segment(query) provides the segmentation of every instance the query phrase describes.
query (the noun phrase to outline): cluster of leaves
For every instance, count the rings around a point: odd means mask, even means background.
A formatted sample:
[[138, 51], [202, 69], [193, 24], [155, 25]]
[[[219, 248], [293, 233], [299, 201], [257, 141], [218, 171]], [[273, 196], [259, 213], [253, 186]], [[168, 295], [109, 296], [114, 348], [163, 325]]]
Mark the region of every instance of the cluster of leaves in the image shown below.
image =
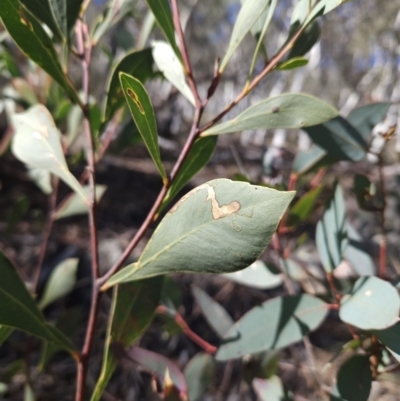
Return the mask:
[[[346, 221], [345, 204], [341, 188], [338, 183], [316, 228], [316, 244], [324, 271], [323, 277], [315, 277], [291, 258], [286, 250], [295, 251], [294, 246], [274, 247], [280, 258], [280, 266], [267, 266], [259, 259], [280, 223], [277, 240], [283, 243], [310, 219], [318, 207], [323, 185], [318, 182], [292, 204], [295, 192], [277, 190], [247, 182], [216, 179], [198, 186], [178, 201], [163, 218], [137, 261], [120, 269], [152, 220], [156, 219], [197, 172], [207, 164], [215, 149], [219, 135], [251, 129], [299, 128], [307, 132], [314, 144], [309, 152], [296, 154], [292, 177], [308, 177], [308, 173], [327, 168], [341, 161], [358, 162], [368, 154], [371, 131], [384, 117], [390, 105], [386, 103], [373, 104], [354, 110], [346, 119], [325, 102], [304, 94], [286, 94], [262, 100], [228, 121], [219, 121], [271, 71], [299, 68], [307, 64], [306, 54], [318, 40], [320, 28], [317, 19], [340, 5], [340, 0], [298, 0], [286, 41], [257, 76], [254, 71], [255, 61], [265, 56], [265, 37], [278, 2], [274, 0], [243, 1], [226, 53], [217, 69], [206, 99], [199, 98], [176, 16], [168, 1], [146, 0], [150, 11], [136, 48], [127, 51], [120, 60], [113, 61], [100, 106], [88, 91], [87, 83], [91, 53], [107, 31], [133, 10], [134, 2], [111, 0], [100, 17], [89, 27], [84, 18], [89, 1], [2, 0], [0, 19], [7, 31], [1, 34], [0, 73], [9, 80], [1, 99], [12, 131], [11, 152], [25, 165], [30, 176], [42, 191], [54, 201], [48, 217], [51, 226], [55, 221], [72, 215], [89, 213], [92, 236], [93, 289], [92, 314], [82, 352], [66, 337], [69, 316], [60, 316], [54, 326], [46, 321], [43, 310], [70, 292], [75, 286], [78, 259], [67, 259], [54, 268], [41, 295], [37, 297], [37, 274], [25, 284], [8, 258], [0, 252], [0, 346], [16, 328], [39, 338], [44, 342], [41, 368], [45, 366], [55, 352], [62, 349], [70, 353], [78, 364], [77, 401], [83, 399], [85, 380], [100, 293], [113, 287], [102, 367], [91, 400], [99, 401], [121, 358], [129, 359], [152, 373], [162, 384], [162, 397], [167, 400], [199, 400], [212, 384], [216, 361], [242, 359], [249, 354], [261, 361], [262, 371], [249, 379], [260, 400], [293, 399], [277, 375], [276, 351], [301, 340], [324, 322], [331, 310], [337, 310], [341, 321], [348, 325], [355, 340], [342, 350], [353, 354], [340, 368], [331, 399], [367, 401], [373, 377], [377, 376], [385, 348], [400, 361], [398, 312], [400, 300], [396, 287], [386, 279], [384, 269], [377, 278], [374, 261], [363, 249], [360, 234]], [[88, 143], [83, 152], [91, 170], [104, 155], [119, 123], [132, 121], [131, 137], [139, 135], [158, 171], [163, 185], [159, 197], [139, 232], [118, 262], [102, 277], [98, 273], [94, 206], [106, 190], [85, 170], [79, 180], [70, 171], [73, 145], [83, 130], [87, 133]], [[216, 273], [240, 284], [263, 289], [272, 289], [283, 285], [284, 279], [296, 282], [304, 289], [270, 299], [233, 322], [227, 311], [199, 288], [194, 288], [193, 294], [209, 324], [221, 339], [220, 348], [209, 347], [191, 359], [184, 373], [167, 358], [136, 346], [157, 311], [165, 313], [188, 331], [166, 296], [162, 297], [166, 273]], [[166, 172], [160, 152], [155, 114], [145, 83], [160, 76], [170, 82], [195, 108], [194, 126], [172, 172]], [[248, 80], [241, 94], [213, 120], [200, 127], [201, 114], [238, 46], [249, 32], [257, 40]], [[355, 189], [360, 207], [381, 213], [385, 205], [374, 198], [368, 177], [356, 176]], [[68, 74], [69, 60], [75, 56], [82, 63], [83, 87], [79, 90]], [[345, 258], [361, 278], [335, 279], [335, 270]], [[166, 41], [154, 41], [150, 47], [144, 46], [156, 21]], [[57, 189], [59, 179], [73, 191], [58, 203]], [[26, 63], [23, 68], [15, 61], [17, 52], [10, 38], [33, 64]], [[323, 288], [318, 297], [303, 285], [308, 280], [317, 281]]]

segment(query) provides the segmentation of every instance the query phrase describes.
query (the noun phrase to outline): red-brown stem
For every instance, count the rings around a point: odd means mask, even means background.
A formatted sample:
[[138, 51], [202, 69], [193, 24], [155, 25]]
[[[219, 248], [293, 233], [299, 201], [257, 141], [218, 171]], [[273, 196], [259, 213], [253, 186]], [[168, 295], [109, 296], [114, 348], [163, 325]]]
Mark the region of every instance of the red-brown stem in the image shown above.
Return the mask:
[[94, 333], [98, 314], [98, 307], [100, 299], [100, 293], [97, 281], [99, 273], [98, 245], [96, 215], [96, 202], [95, 185], [96, 181], [95, 174], [95, 162], [94, 147], [88, 111], [89, 97], [90, 69], [91, 53], [92, 49], [87, 26], [79, 19], [76, 26], [76, 33], [78, 50], [81, 55], [82, 75], [82, 81], [84, 96], [84, 117], [83, 122], [87, 145], [86, 152], [88, 161], [89, 179], [90, 194], [89, 205], [89, 222], [90, 234], [91, 250], [92, 294], [91, 304], [85, 338], [80, 358], [77, 364], [77, 379], [75, 401], [84, 401], [86, 380], [90, 355], [94, 337]]
[[[174, 318], [175, 321], [179, 326], [187, 337], [189, 338], [199, 346], [206, 352], [210, 354], [215, 354], [218, 348], [210, 344], [195, 333], [193, 332], [183, 318], [179, 313], [175, 313]], [[167, 309], [164, 305], [160, 305], [157, 309], [158, 314], [164, 314], [168, 315], [170, 314]]]
[[234, 107], [255, 88], [262, 79], [273, 70], [285, 55], [293, 46], [296, 41], [303, 31], [304, 27], [298, 31], [269, 62], [264, 69], [259, 75], [255, 77], [251, 83], [243, 89], [241, 93], [221, 112], [213, 119], [203, 127], [199, 129], [199, 133], [203, 132], [214, 125], [214, 124], [220, 120]]
[[59, 180], [56, 176], [52, 176], [53, 181], [52, 184], [52, 191], [49, 197], [49, 203], [46, 221], [45, 226], [43, 232], [43, 238], [41, 243], [41, 247], [37, 263], [32, 280], [32, 285], [33, 293], [36, 294], [39, 281], [48, 246], [49, 240], [53, 226], [54, 222], [54, 214], [56, 207]]
[[[334, 280], [332, 273], [326, 273], [327, 280], [332, 293], [335, 299], [336, 303], [336, 308], [334, 308], [338, 310], [340, 309], [340, 305], [341, 295], [338, 291], [335, 283]], [[359, 336], [355, 331], [353, 327], [347, 324], [346, 325], [346, 326], [354, 339], [359, 339]], [[331, 307], [330, 307], [330, 309], [335, 309]]]
[[318, 172], [314, 177], [310, 183], [310, 186], [312, 189], [319, 185], [325, 175], [327, 171], [327, 168], [321, 168]]
[[191, 65], [185, 41], [184, 35], [180, 21], [177, 0], [172, 0], [171, 2], [174, 25], [178, 38], [185, 70], [187, 77], [188, 83], [194, 96], [196, 109], [199, 109], [202, 103], [200, 98], [195, 80], [193, 75], [193, 71]]
[[332, 273], [326, 273], [327, 280], [330, 287], [332, 293], [338, 306], [339, 305], [340, 305], [341, 296], [336, 287]]

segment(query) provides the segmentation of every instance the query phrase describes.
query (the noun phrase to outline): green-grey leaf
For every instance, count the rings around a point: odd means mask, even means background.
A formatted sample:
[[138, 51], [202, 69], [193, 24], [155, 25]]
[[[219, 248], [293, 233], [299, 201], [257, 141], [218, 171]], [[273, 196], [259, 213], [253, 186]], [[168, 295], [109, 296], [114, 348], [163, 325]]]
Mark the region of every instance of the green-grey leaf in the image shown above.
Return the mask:
[[137, 263], [126, 267], [115, 275], [105, 284], [104, 288], [123, 282], [166, 273], [181, 272], [224, 273], [236, 271], [247, 267], [259, 257], [269, 242], [282, 216], [293, 197], [295, 192], [281, 192], [269, 188], [223, 179], [217, 179], [196, 187], [177, 202], [160, 223]]
[[362, 277], [357, 280], [350, 293], [342, 298], [339, 313], [340, 318], [346, 323], [364, 330], [380, 330], [385, 329], [396, 324], [399, 320], [398, 316], [400, 307], [400, 298], [396, 289], [390, 283], [376, 277]]
[[257, 260], [248, 267], [242, 270], [236, 272], [223, 274], [222, 276], [240, 284], [255, 288], [264, 289], [271, 289], [280, 286], [283, 282], [283, 280], [279, 270], [270, 265], [266, 265], [262, 260]]
[[361, 276], [369, 276], [375, 274], [375, 264], [373, 260], [366, 250], [366, 248], [362, 238], [355, 228], [351, 224], [347, 224], [347, 230], [348, 244], [346, 248], [343, 255], [351, 264], [356, 272]]
[[330, 273], [339, 265], [342, 260], [343, 253], [348, 243], [347, 234], [347, 226], [345, 212], [345, 205], [342, 191], [340, 186], [336, 184], [336, 188], [333, 197], [327, 205], [322, 220], [317, 224], [316, 235], [316, 241], [317, 247], [321, 260], [323, 266], [326, 272]]
[[153, 107], [148, 94], [141, 82], [137, 79], [125, 73], [120, 73], [120, 80], [123, 91], [134, 121], [150, 154], [162, 177], [165, 179], [166, 175], [160, 156], [160, 151], [158, 143], [158, 136], [156, 120]]
[[54, 47], [52, 42], [38, 20], [26, 9], [21, 4], [18, 0], [2, 0], [2, 5], [0, 8], [0, 18], [13, 39], [23, 52], [50, 75], [65, 89], [68, 94], [77, 104], [81, 102], [72, 84], [64, 73], [60, 63], [58, 55]]
[[105, 105], [104, 118], [105, 121], [110, 120], [115, 111], [124, 105], [124, 98], [119, 79], [119, 73], [122, 72], [126, 73], [134, 77], [143, 83], [153, 74], [152, 67], [153, 69], [153, 63], [152, 50], [149, 48], [142, 50], [135, 50], [126, 54], [118, 61], [115, 64], [112, 68], [108, 79], [107, 88], [107, 93]]
[[314, 97], [303, 94], [283, 94], [262, 101], [248, 108], [234, 119], [212, 127], [201, 134], [201, 136], [217, 135], [252, 129], [301, 128], [319, 124], [337, 116], [338, 112], [332, 107], [326, 103]]
[[260, 16], [269, 5], [269, 1], [263, 0], [246, 0], [242, 6], [236, 20], [233, 30], [228, 48], [226, 53], [220, 65], [219, 70], [221, 74], [224, 70], [230, 59], [237, 48], [243, 40], [246, 35], [256, 23]]
[[185, 160], [177, 175], [173, 181], [161, 206], [159, 212], [161, 212], [166, 206], [183, 188], [190, 180], [193, 177], [209, 162], [215, 150], [218, 137], [216, 136], [210, 136], [212, 137], [199, 138], [196, 140]]
[[[64, 203], [60, 204], [59, 208], [55, 211], [54, 215], [54, 219], [59, 219], [75, 215], [84, 214], [88, 213], [88, 204], [83, 201], [82, 197], [74, 193], [69, 196]], [[96, 185], [96, 200], [98, 203], [101, 199], [107, 187], [103, 185]], [[90, 186], [83, 186], [82, 190], [88, 200], [90, 197]]]
[[239, 358], [247, 354], [252, 354], [263, 351], [273, 349], [279, 349], [299, 341], [311, 331], [317, 328], [325, 318], [329, 310], [328, 305], [319, 299], [304, 293], [303, 295], [279, 297], [267, 301], [251, 310], [240, 319], [229, 331], [225, 336], [225, 342], [219, 349], [216, 355], [217, 360], [226, 360]]
[[312, 21], [317, 17], [323, 15], [324, 15], [334, 10], [335, 8], [344, 3], [345, 3], [352, 0], [320, 0], [312, 10], [308, 16], [305, 22], [306, 25], [310, 23]]
[[168, 43], [161, 41], [152, 42], [154, 62], [167, 80], [187, 98], [192, 105], [195, 105], [195, 100], [192, 92], [186, 81], [185, 72], [179, 59], [174, 52], [172, 48]]
[[226, 310], [219, 303], [215, 301], [205, 292], [198, 287], [194, 286], [192, 290], [195, 298], [200, 307], [201, 311], [212, 329], [222, 338], [228, 331], [234, 323], [232, 319]]
[[331, 165], [337, 161], [330, 157], [323, 149], [316, 145], [313, 145], [308, 151], [302, 152], [297, 153], [293, 162], [293, 171], [300, 175], [301, 174], [305, 174], [312, 170]]
[[99, 401], [117, 365], [118, 360], [110, 349], [111, 344], [115, 342], [119, 343], [124, 347], [128, 347], [141, 336], [144, 331], [152, 321], [156, 308], [160, 302], [164, 280], [164, 277], [161, 276], [118, 286], [114, 288], [112, 305], [109, 317], [102, 368], [98, 381], [91, 397], [91, 401]]
[[307, 17], [310, 13], [317, 0], [297, 0], [296, 4], [292, 13], [290, 25], [295, 25], [299, 26], [303, 24], [307, 18]]
[[396, 360], [400, 362], [400, 323], [398, 323], [393, 326], [384, 330], [376, 330], [372, 331], [378, 338], [382, 342], [384, 346], [388, 348], [388, 349], [396, 359]]
[[349, 359], [341, 366], [337, 375], [337, 382], [336, 387], [339, 396], [347, 401], [367, 401], [370, 393], [372, 380], [372, 372], [370, 366], [369, 356], [365, 355], [355, 355]]
[[38, 305], [40, 309], [43, 309], [58, 299], [68, 294], [73, 288], [75, 284], [76, 280], [76, 276], [78, 265], [79, 259], [75, 258], [71, 258], [65, 260], [56, 266], [53, 270], [47, 282], [42, 296]]
[[15, 156], [20, 160], [30, 166], [46, 170], [58, 176], [88, 203], [86, 196], [77, 180], [70, 172], [66, 163], [61, 143], [60, 134], [51, 115], [45, 106], [38, 104], [28, 109], [27, 111], [13, 115], [12, 120], [15, 131], [12, 143], [12, 150]]
[[36, 304], [28, 292], [25, 285], [18, 275], [14, 267], [4, 254], [0, 252], [0, 269], [2, 278], [0, 281], [0, 325], [10, 326], [30, 333], [36, 336], [58, 344], [63, 348], [75, 354], [74, 347], [68, 339], [62, 333], [46, 322]]
[[293, 401], [293, 397], [284, 387], [281, 380], [278, 376], [273, 376], [267, 379], [254, 378], [252, 382], [252, 386], [258, 397], [260, 401]]
[[319, 125], [304, 128], [314, 143], [322, 148], [333, 158], [339, 160], [359, 161], [365, 156], [368, 147], [365, 141], [361, 135], [351, 124], [341, 117], [340, 116]]
[[51, 6], [51, 11], [64, 38], [69, 42], [70, 32], [74, 26], [80, 12], [80, 10], [83, 0], [42, 0], [43, 3], [49, 1]]
[[373, 129], [376, 125], [384, 119], [392, 103], [383, 102], [379, 102], [356, 108], [348, 115], [347, 119], [357, 130], [361, 134], [365, 141], [369, 140]]
[[214, 382], [216, 367], [214, 358], [210, 354], [204, 353], [198, 353], [192, 358], [186, 366], [184, 372], [188, 388], [188, 397], [190, 401], [199, 401], [204, 395]]
[[278, 70], [290, 70], [298, 68], [304, 66], [308, 64], [308, 59], [307, 59], [303, 57], [295, 57], [288, 60], [278, 64], [276, 68]]
[[181, 54], [176, 44], [175, 37], [175, 31], [174, 24], [169, 2], [168, 0], [146, 0], [149, 7], [153, 13], [156, 20], [177, 57], [181, 60]]

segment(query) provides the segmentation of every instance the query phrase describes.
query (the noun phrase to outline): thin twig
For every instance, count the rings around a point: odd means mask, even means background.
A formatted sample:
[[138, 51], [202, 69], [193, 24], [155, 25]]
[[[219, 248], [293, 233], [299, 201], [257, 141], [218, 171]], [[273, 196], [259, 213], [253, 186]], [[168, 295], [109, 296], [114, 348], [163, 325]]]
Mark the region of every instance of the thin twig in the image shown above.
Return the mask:
[[[180, 314], [176, 312], [173, 317], [175, 321], [179, 326], [187, 337], [189, 338], [199, 346], [206, 352], [210, 354], [215, 354], [218, 348], [210, 344], [195, 333], [190, 328], [186, 322]], [[167, 309], [163, 304], [157, 307], [157, 311], [159, 314], [170, 315]]]
[[177, 34], [180, 46], [183, 61], [187, 77], [188, 83], [194, 96], [195, 101], [195, 105], [197, 109], [201, 107], [201, 101], [193, 74], [193, 72], [190, 61], [185, 41], [184, 35], [180, 21], [177, 0], [171, 0], [173, 18], [175, 30]]
[[295, 34], [269, 62], [261, 73], [255, 77], [251, 83], [243, 89], [241, 93], [221, 112], [208, 123], [203, 127], [199, 129], [200, 134], [205, 131], [211, 127], [220, 120], [231, 110], [256, 87], [263, 78], [271, 72], [286, 54], [292, 47], [303, 31], [304, 27]]
[[96, 215], [96, 200], [95, 185], [96, 181], [95, 174], [95, 160], [93, 139], [90, 125], [88, 104], [89, 103], [90, 66], [92, 47], [89, 36], [87, 25], [79, 19], [76, 26], [76, 33], [78, 50], [82, 57], [81, 61], [82, 69], [82, 80], [85, 106], [83, 123], [87, 144], [86, 152], [88, 161], [89, 179], [90, 194], [89, 205], [89, 221], [91, 248], [91, 257], [92, 261], [91, 265], [92, 279], [92, 295], [91, 304], [85, 338], [77, 369], [77, 381], [75, 401], [84, 401], [85, 388], [89, 359], [94, 337], [94, 333], [98, 315], [98, 308], [101, 294], [97, 285], [97, 280], [99, 276], [99, 269], [98, 246]]
[[38, 286], [39, 281], [48, 246], [49, 240], [52, 230], [54, 222], [54, 214], [56, 207], [59, 180], [58, 177], [52, 176], [52, 191], [49, 197], [49, 203], [46, 221], [45, 226], [43, 232], [43, 238], [41, 243], [41, 247], [36, 268], [35, 268], [32, 280], [32, 289], [34, 294], [37, 294]]

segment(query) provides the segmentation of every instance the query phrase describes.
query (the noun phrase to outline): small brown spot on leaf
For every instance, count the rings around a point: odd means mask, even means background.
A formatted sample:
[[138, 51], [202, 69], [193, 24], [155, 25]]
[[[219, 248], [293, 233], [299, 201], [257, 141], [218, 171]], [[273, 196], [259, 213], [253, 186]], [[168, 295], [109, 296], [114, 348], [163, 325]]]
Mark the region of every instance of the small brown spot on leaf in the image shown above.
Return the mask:
[[272, 113], [278, 113], [280, 111], [279, 107], [275, 107], [272, 109]]
[[20, 18], [20, 22], [24, 25], [28, 27], [31, 31], [33, 31], [33, 27], [31, 23], [27, 18], [22, 8], [20, 8], [19, 7], [18, 12]]
[[135, 103], [139, 109], [140, 113], [145, 114], [145, 113], [140, 101], [139, 101], [138, 97], [134, 91], [130, 89], [127, 89], [127, 92], [128, 96], [132, 98], [132, 99]]

